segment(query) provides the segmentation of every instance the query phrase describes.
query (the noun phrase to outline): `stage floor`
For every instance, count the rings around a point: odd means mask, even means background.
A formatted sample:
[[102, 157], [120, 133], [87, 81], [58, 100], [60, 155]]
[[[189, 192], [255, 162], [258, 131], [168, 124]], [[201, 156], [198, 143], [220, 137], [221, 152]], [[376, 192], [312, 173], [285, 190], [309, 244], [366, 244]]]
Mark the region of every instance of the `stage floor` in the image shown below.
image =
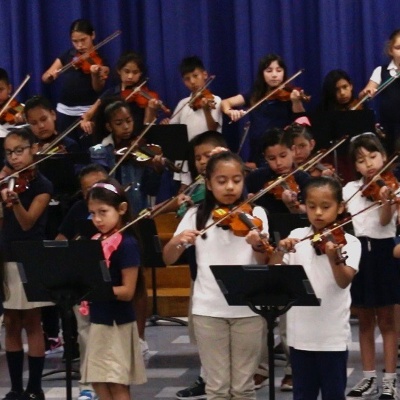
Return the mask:
[[[132, 397], [136, 400], [147, 400], [151, 399], [166, 400], [174, 399], [177, 391], [193, 383], [199, 373], [199, 358], [195, 346], [189, 343], [187, 328], [183, 326], [162, 324], [157, 326], [150, 325], [146, 329], [146, 337], [151, 352], [151, 356], [147, 368], [148, 382], [144, 385], [132, 386]], [[358, 324], [352, 324], [352, 333], [353, 341], [350, 347], [350, 353], [348, 365], [348, 389], [362, 378], [358, 338]], [[66, 399], [64, 373], [43, 379], [43, 386], [47, 400]], [[0, 355], [0, 398], [9, 391], [9, 379], [4, 350], [1, 350]], [[284, 393], [279, 390], [280, 383], [284, 374], [282, 366], [276, 366], [275, 372], [276, 400], [289, 400], [293, 395], [289, 392]], [[65, 367], [61, 360], [62, 352], [46, 357], [45, 372]], [[377, 335], [376, 340], [378, 355], [378, 375], [382, 376], [382, 337]], [[268, 399], [268, 388], [264, 387], [257, 392], [257, 399]], [[78, 394], [78, 381], [73, 380], [73, 398], [76, 399]], [[2, 328], [1, 335], [2, 349], [4, 349], [4, 328]], [[75, 368], [79, 368], [79, 363], [74, 363]], [[27, 370], [24, 375], [27, 382]]]

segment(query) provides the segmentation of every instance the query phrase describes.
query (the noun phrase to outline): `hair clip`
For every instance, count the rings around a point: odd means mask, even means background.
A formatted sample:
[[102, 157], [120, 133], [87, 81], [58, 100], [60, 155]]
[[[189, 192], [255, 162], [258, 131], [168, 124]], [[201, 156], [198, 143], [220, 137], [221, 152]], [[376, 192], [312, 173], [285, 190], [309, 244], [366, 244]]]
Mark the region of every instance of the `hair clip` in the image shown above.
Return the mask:
[[107, 190], [111, 191], [116, 194], [119, 195], [120, 195], [116, 187], [113, 185], [109, 183], [103, 182], [97, 182], [99, 183], [95, 183], [91, 188], [92, 189], [97, 187], [99, 188], [103, 188]]

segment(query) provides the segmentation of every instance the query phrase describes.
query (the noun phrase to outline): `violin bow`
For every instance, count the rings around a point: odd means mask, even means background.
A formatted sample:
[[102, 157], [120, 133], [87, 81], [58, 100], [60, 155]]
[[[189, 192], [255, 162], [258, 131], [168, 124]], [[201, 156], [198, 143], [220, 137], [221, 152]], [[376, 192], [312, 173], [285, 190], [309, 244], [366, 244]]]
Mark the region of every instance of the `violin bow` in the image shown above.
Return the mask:
[[240, 154], [240, 153], [242, 149], [249, 132], [250, 127], [251, 123], [250, 121], [247, 121], [244, 127], [241, 139], [236, 154]]
[[236, 122], [252, 111], [261, 104], [265, 101], [269, 99], [271, 97], [276, 93], [284, 88], [287, 84], [293, 80], [298, 76], [304, 72], [304, 69], [301, 69], [293, 75], [265, 96], [258, 101], [252, 106], [245, 111], [243, 115], [239, 117], [236, 121], [230, 121], [229, 124]]
[[81, 120], [80, 116], [76, 121], [71, 124], [64, 132], [59, 135], [57, 135], [55, 139], [51, 142], [49, 144], [46, 148], [42, 151], [37, 152], [36, 155], [39, 155], [54, 154], [56, 153], [51, 153], [54, 149], [57, 144], [61, 141], [80, 124]]
[[387, 170], [391, 164], [393, 164], [395, 160], [399, 157], [399, 153], [395, 153], [392, 157], [374, 176], [370, 179], [368, 183], [359, 187], [350, 197], [344, 204], [347, 205], [359, 192], [364, 190], [368, 187], [374, 182], [375, 182], [379, 175]]
[[1, 109], [0, 112], [0, 116], [5, 112], [11, 103], [19, 93], [29, 80], [31, 76], [29, 75], [31, 74], [27, 74], [23, 81], [21, 83], [12, 95]]
[[135, 94], [141, 91], [141, 88], [148, 82], [148, 78], [146, 78], [141, 84], [133, 89], [132, 88], [132, 92], [125, 98], [125, 101], [127, 101]]
[[121, 164], [129, 155], [133, 150], [134, 148], [138, 146], [139, 142], [155, 123], [157, 119], [155, 118], [154, 118], [141, 133], [131, 145], [129, 148], [127, 148], [124, 154], [114, 166], [109, 173], [110, 177], [112, 175]]
[[115, 38], [121, 34], [122, 32], [121, 30], [117, 30], [112, 34], [107, 37], [96, 45], [89, 51], [89, 50], [83, 53], [64, 66], [55, 72], [58, 76], [73, 66], [80, 61], [81, 61], [87, 58], [94, 51], [95, 51]]
[[192, 95], [191, 99], [180, 107], [170, 118], [170, 119], [174, 118], [177, 114], [179, 114], [186, 105], [190, 105], [189, 106], [201, 95], [202, 91], [208, 87], [214, 79], [215, 79], [216, 75], [210, 75], [212, 76], [208, 77], [204, 85], [200, 88]]
[[370, 94], [366, 94], [360, 101], [349, 110], [355, 110], [362, 104], [367, 100], [372, 99], [370, 98], [375, 97], [387, 87], [391, 84], [399, 77], [400, 77], [400, 69], [395, 75], [388, 78], [385, 82], [381, 83], [372, 97]]

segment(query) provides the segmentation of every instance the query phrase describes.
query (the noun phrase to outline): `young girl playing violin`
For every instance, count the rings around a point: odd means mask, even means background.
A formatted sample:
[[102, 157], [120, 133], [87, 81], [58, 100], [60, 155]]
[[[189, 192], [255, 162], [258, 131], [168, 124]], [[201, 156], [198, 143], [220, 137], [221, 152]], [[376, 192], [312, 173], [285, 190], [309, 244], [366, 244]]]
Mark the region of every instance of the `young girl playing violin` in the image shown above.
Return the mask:
[[3, 110], [4, 107], [9, 100], [12, 92], [12, 88], [7, 71], [0, 67], [0, 110], [2, 113], [0, 116], [0, 137], [5, 137], [13, 125], [24, 122], [22, 114], [23, 107], [18, 101], [14, 99], [10, 105], [10, 106]]
[[[265, 162], [260, 150], [261, 150], [264, 133], [269, 129], [278, 127], [282, 128], [292, 122], [295, 113], [305, 113], [302, 101], [303, 91], [295, 89], [291, 91], [280, 91], [285, 95], [272, 98], [262, 103], [249, 114], [250, 121], [249, 138], [249, 145], [250, 147], [248, 157], [245, 157], [246, 161], [253, 163], [253, 167], [265, 165]], [[236, 108], [244, 106], [248, 107], [253, 105], [279, 86], [287, 79], [287, 70], [286, 65], [281, 57], [275, 54], [268, 54], [260, 60], [256, 77], [253, 87], [250, 93], [244, 94], [240, 94], [221, 101], [221, 111], [228, 116], [232, 121], [236, 121], [244, 115], [245, 111]]]
[[99, 230], [104, 251], [107, 245], [107, 240], [113, 240], [113, 250], [105, 255], [109, 268], [115, 299], [107, 302], [91, 302], [90, 307], [90, 318], [91, 322], [84, 363], [81, 369], [82, 374], [81, 381], [93, 384], [94, 389], [101, 400], [131, 400], [129, 384], [141, 384], [146, 382], [145, 368], [140, 348], [136, 319], [132, 303], [136, 287], [140, 262], [140, 252], [139, 245], [132, 233], [127, 230], [121, 233], [116, 232], [130, 221], [128, 200], [121, 186], [115, 180], [109, 179], [94, 184], [88, 194], [88, 206], [95, 227]]
[[[6, 272], [5, 287], [6, 299], [4, 303], [4, 319], [6, 330], [6, 357], [10, 375], [11, 390], [4, 398], [8, 400], [33, 399], [45, 400], [41, 385], [41, 379], [44, 363], [44, 339], [41, 324], [41, 318], [40, 307], [51, 303], [28, 302], [18, 271], [17, 265], [13, 260], [11, 252], [11, 242], [18, 241], [45, 239], [45, 229], [47, 217], [46, 211], [52, 192], [52, 185], [45, 177], [35, 170], [27, 170], [18, 176], [14, 189], [7, 184], [1, 191], [2, 199], [5, 204], [2, 237], [6, 260], [5, 267]], [[37, 145], [34, 136], [28, 127], [9, 132], [4, 143], [5, 154], [8, 162], [14, 171], [19, 171], [33, 163], [34, 155], [37, 151]], [[28, 345], [29, 377], [28, 384], [24, 393], [23, 384], [23, 367], [24, 353], [22, 339], [22, 329], [26, 330]]]
[[123, 99], [126, 99], [129, 104], [134, 121], [135, 129], [135, 133], [138, 134], [143, 130], [144, 124], [149, 123], [155, 118], [155, 111], [161, 104], [158, 99], [158, 94], [149, 90], [146, 86], [142, 86], [138, 93], [132, 94], [135, 89], [144, 82], [146, 75], [146, 67], [143, 58], [139, 54], [129, 51], [122, 54], [117, 62], [116, 69], [120, 83], [105, 91], [102, 95], [82, 117], [83, 120], [81, 126], [84, 131], [90, 135], [93, 131], [93, 122], [91, 121], [101, 103], [102, 99], [119, 96]]
[[[307, 117], [300, 117], [293, 123], [285, 128], [285, 131], [292, 135], [294, 150], [294, 159], [295, 165], [300, 165], [304, 163], [309, 159], [316, 144], [311, 131], [311, 125]], [[319, 162], [309, 171], [308, 171], [311, 176], [331, 176], [335, 173], [332, 165]]]
[[[304, 188], [305, 205], [310, 227], [296, 229], [290, 233], [289, 237], [279, 242], [278, 251], [271, 256], [270, 263], [297, 265], [303, 265], [317, 297], [321, 299], [320, 307], [292, 307], [287, 314], [287, 333], [293, 372], [293, 400], [317, 400], [320, 391], [324, 400], [344, 400], [347, 377], [346, 369], [350, 336], [350, 284], [357, 271], [361, 252], [360, 243], [356, 238], [342, 231], [342, 239], [334, 231], [323, 239], [323, 246], [314, 247], [311, 240], [301, 240], [310, 235], [323, 232], [333, 224], [344, 210], [341, 184], [331, 177], [317, 177], [310, 180]], [[348, 257], [342, 257], [345, 251]]]
[[[396, 334], [394, 306], [399, 303], [400, 274], [398, 265], [393, 258], [392, 253], [396, 231], [396, 206], [389, 201], [392, 195], [391, 191], [385, 183], [381, 186], [374, 182], [375, 190], [374, 199], [383, 201], [382, 206], [352, 219], [355, 235], [360, 239], [362, 246], [362, 255], [360, 263], [360, 269], [353, 282], [351, 290], [352, 300], [352, 306], [355, 310], [359, 320], [360, 347], [364, 377], [348, 394], [348, 398], [357, 398], [378, 395], [377, 376], [375, 362], [375, 324], [377, 323], [383, 339], [385, 373], [383, 378], [382, 393], [380, 399], [396, 399], [397, 332]], [[371, 200], [363, 195], [363, 186], [376, 179], [379, 172], [384, 166], [387, 159], [385, 150], [375, 134], [368, 132], [353, 138], [350, 144], [350, 157], [362, 179], [350, 182], [343, 188], [344, 198], [347, 202], [348, 211], [353, 214], [372, 204]]]
[[[88, 20], [82, 19], [78, 19], [71, 24], [70, 31], [71, 40], [73, 47], [59, 56], [42, 76], [43, 83], [52, 83], [59, 75], [59, 70], [84, 53], [89, 52], [91, 61], [86, 61], [70, 68], [61, 74], [62, 82], [60, 95], [57, 106], [58, 120], [59, 131], [63, 131], [74, 122], [79, 117], [83, 115], [97, 99], [100, 93], [103, 89], [108, 75], [109, 69], [96, 51], [90, 53], [94, 46], [95, 32], [93, 26]], [[90, 145], [90, 140], [86, 139], [81, 139], [83, 132], [77, 128], [71, 135], [86, 150]]]
[[[400, 118], [397, 106], [400, 100], [400, 79], [394, 79], [394, 81], [379, 94], [378, 101], [378, 120], [386, 132], [386, 137], [385, 146], [389, 153], [399, 150], [400, 130]], [[400, 29], [396, 29], [391, 34], [385, 46], [385, 53], [390, 58], [390, 62], [375, 68], [368, 83], [360, 93], [360, 97], [367, 95], [373, 97], [380, 85], [384, 84], [389, 80], [394, 78], [399, 71], [400, 67]]]
[[[194, 329], [202, 365], [207, 375], [206, 390], [208, 399], [225, 398], [255, 399], [253, 376], [258, 365], [262, 339], [263, 321], [247, 307], [230, 307], [221, 292], [208, 266], [215, 264], [245, 264], [264, 263], [266, 257], [259, 233], [252, 229], [245, 237], [235, 236], [233, 231], [214, 226], [207, 230], [205, 235], [199, 236], [200, 231], [212, 223], [213, 210], [217, 215], [221, 208], [229, 209], [243, 201], [244, 177], [244, 165], [240, 158], [229, 151], [214, 154], [208, 161], [205, 172], [207, 192], [204, 200], [199, 206], [189, 209], [178, 226], [174, 236], [163, 250], [163, 256], [167, 265], [177, 260], [187, 245], [195, 245], [188, 251], [193, 251], [195, 262], [191, 263], [194, 280], [192, 307]], [[262, 222], [262, 232], [268, 232], [268, 223], [265, 212], [261, 207], [255, 207], [251, 213]]]

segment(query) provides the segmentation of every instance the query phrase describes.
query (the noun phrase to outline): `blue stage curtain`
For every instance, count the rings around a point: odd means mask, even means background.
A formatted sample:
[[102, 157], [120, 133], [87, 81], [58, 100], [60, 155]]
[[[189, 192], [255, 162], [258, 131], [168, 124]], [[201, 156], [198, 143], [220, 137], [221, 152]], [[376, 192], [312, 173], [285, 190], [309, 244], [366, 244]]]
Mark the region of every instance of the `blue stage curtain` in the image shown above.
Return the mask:
[[318, 102], [322, 78], [330, 69], [339, 68], [347, 70], [353, 78], [356, 90], [360, 90], [367, 81], [374, 67], [388, 61], [382, 50], [390, 33], [399, 26], [400, 4], [397, 0], [152, 0], [0, 0], [0, 66], [9, 71], [14, 87], [18, 85], [27, 73], [33, 74], [31, 80], [21, 95], [21, 100], [36, 93], [44, 93], [56, 103], [57, 97], [57, 81], [51, 85], [42, 85], [40, 77], [60, 53], [70, 47], [69, 28], [72, 21], [78, 18], [88, 18], [93, 22], [98, 42], [119, 28], [123, 34], [101, 50], [113, 67], [122, 51], [130, 49], [144, 54], [148, 67], [149, 86], [158, 92], [163, 100], [171, 109], [187, 93], [178, 71], [178, 65], [183, 57], [196, 54], [202, 58], [209, 72], [217, 76], [210, 89], [223, 98], [249, 90], [253, 82], [259, 58], [268, 53], [275, 52], [283, 56], [288, 66], [290, 75], [304, 67], [304, 73], [294, 82], [313, 96], [310, 108]]

